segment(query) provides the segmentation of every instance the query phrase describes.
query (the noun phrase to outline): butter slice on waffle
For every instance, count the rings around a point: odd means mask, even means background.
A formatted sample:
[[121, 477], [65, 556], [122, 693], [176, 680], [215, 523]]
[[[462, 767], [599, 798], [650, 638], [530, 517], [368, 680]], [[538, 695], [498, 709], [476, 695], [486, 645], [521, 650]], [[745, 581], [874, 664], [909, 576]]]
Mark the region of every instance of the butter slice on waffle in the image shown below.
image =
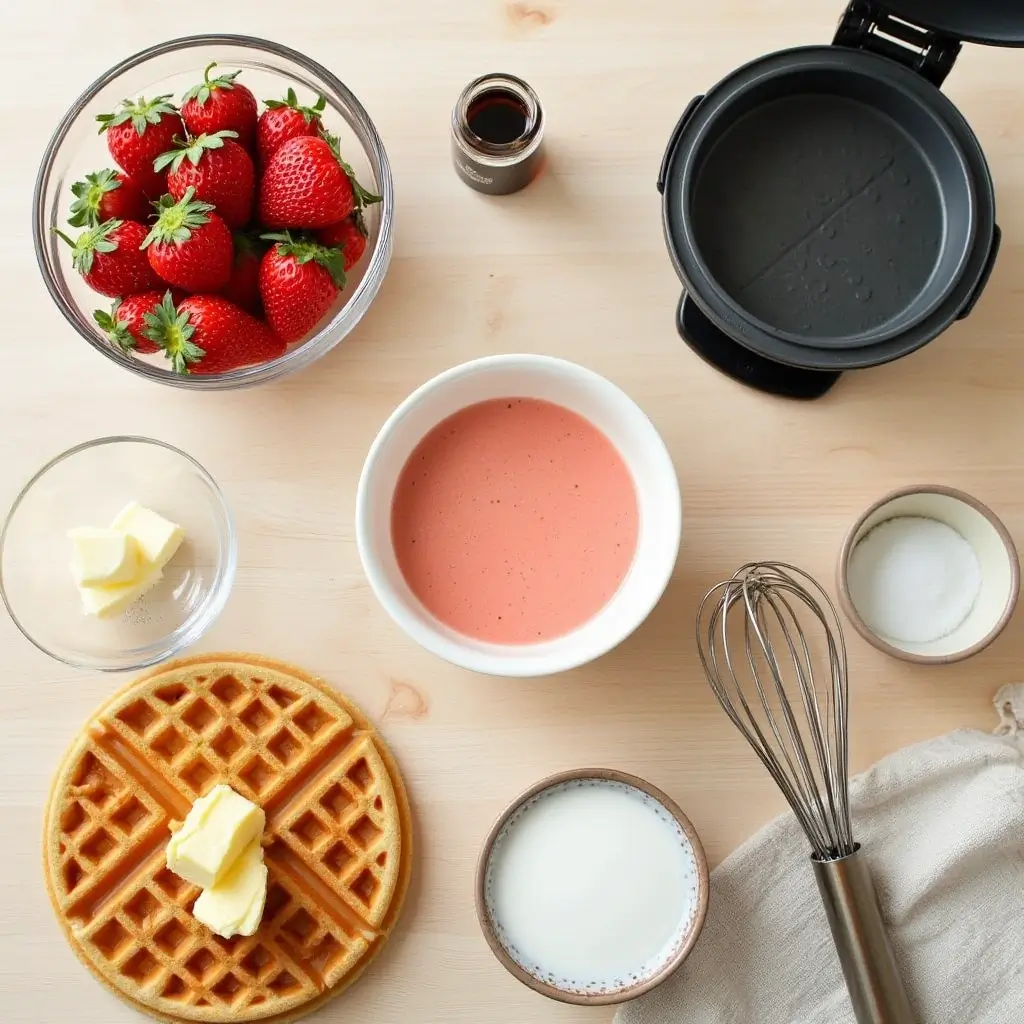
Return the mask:
[[[129, 685], [96, 712], [66, 754], [53, 784], [45, 821], [45, 873], [52, 903], [74, 952], [116, 995], [163, 1021], [289, 1021], [312, 1011], [351, 983], [381, 949], [400, 913], [411, 871], [411, 824], [408, 800], [397, 766], [380, 736], [356, 708], [322, 682], [292, 667], [252, 655], [202, 655], [173, 662]], [[200, 890], [166, 869], [165, 852], [171, 822], [185, 819], [192, 802], [222, 782], [260, 805], [266, 811], [265, 856], [269, 872], [267, 903], [261, 924], [252, 938], [220, 939], [198, 922], [189, 911]]]

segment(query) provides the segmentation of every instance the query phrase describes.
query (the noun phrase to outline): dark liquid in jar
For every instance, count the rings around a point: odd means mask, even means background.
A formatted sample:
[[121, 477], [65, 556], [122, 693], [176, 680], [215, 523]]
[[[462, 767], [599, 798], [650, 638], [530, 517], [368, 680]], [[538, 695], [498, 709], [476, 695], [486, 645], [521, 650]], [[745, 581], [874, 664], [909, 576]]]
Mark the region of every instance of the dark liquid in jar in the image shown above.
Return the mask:
[[493, 90], [483, 94], [472, 102], [467, 112], [466, 121], [471, 131], [479, 138], [492, 145], [502, 145], [514, 142], [526, 133], [528, 121], [528, 108], [516, 95], [504, 90]]

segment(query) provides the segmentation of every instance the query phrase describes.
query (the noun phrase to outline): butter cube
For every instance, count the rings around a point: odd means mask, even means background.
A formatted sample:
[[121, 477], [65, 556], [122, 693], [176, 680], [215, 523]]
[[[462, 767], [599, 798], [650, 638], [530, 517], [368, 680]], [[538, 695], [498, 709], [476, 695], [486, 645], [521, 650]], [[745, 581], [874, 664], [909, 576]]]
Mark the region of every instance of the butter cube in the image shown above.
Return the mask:
[[131, 582], [99, 586], [79, 586], [79, 592], [84, 610], [87, 614], [102, 618], [112, 618], [122, 613], [132, 604], [143, 596], [157, 584], [164, 577], [161, 569], [155, 566], [143, 566], [138, 578]]
[[204, 890], [193, 905], [193, 915], [201, 922], [222, 938], [229, 939], [237, 935], [253, 936], [263, 915], [266, 897], [268, 873], [261, 845], [258, 838], [247, 846], [221, 880], [211, 887]]
[[184, 532], [181, 527], [140, 504], [136, 501], [132, 501], [119, 512], [112, 524], [112, 528], [132, 536], [137, 542], [145, 559], [160, 569], [173, 557], [184, 538]]
[[68, 531], [73, 547], [72, 572], [76, 583], [80, 586], [101, 586], [133, 582], [139, 570], [139, 546], [135, 539], [121, 531], [110, 528], [79, 527]]
[[167, 867], [183, 878], [205, 889], [211, 888], [224, 877], [246, 847], [261, 835], [265, 825], [264, 810], [221, 783], [195, 803], [178, 831], [172, 835], [167, 848]]

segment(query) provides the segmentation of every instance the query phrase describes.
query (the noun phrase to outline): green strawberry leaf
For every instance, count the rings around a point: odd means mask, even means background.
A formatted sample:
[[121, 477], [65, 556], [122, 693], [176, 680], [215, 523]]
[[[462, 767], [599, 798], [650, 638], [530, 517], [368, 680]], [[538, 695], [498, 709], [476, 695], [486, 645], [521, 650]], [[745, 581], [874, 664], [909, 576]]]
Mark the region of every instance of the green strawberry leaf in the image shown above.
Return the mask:
[[72, 247], [72, 264], [79, 273], [86, 275], [91, 271], [96, 253], [109, 253], [118, 249], [118, 243], [109, 237], [123, 222], [117, 219], [111, 219], [80, 234], [77, 239], [72, 239], [59, 229], [53, 228], [53, 232]]
[[343, 250], [340, 248], [323, 246], [307, 236], [293, 237], [289, 231], [265, 233], [259, 237], [276, 243], [275, 248], [278, 255], [294, 258], [299, 265], [314, 262], [328, 271], [334, 284], [339, 290], [344, 288], [346, 279]]
[[108, 340], [126, 354], [130, 354], [137, 346], [136, 340], [125, 325], [116, 318], [116, 313], [121, 304], [121, 299], [115, 300], [109, 313], [100, 309], [94, 311], [93, 318], [102, 331], [106, 334]]
[[148, 101], [143, 96], [134, 101], [125, 99], [115, 112], [97, 115], [96, 120], [100, 123], [99, 132], [101, 133], [110, 128], [130, 121], [139, 136], [144, 135], [148, 124], [158, 124], [164, 114], [178, 114], [177, 108], [170, 104], [171, 94], [165, 94]]
[[307, 125], [321, 116], [326, 108], [326, 97], [319, 93], [316, 103], [311, 106], [303, 106], [298, 103], [298, 99], [294, 89], [289, 87], [283, 100], [264, 100], [265, 106], [269, 109], [275, 109], [288, 108], [296, 110], [302, 114]]
[[105, 169], [85, 175], [85, 179], [72, 184], [71, 191], [76, 198], [71, 204], [68, 222], [73, 227], [91, 227], [99, 224], [99, 208], [103, 195], [121, 187], [121, 182], [113, 169]]
[[187, 140], [175, 139], [176, 148], [161, 154], [154, 159], [153, 166], [155, 171], [159, 172], [169, 167], [172, 172], [177, 172], [186, 158], [197, 167], [205, 152], [223, 147], [225, 139], [238, 139], [238, 133], [230, 130], [222, 130], [211, 134], [203, 134]]
[[340, 150], [340, 141], [339, 137], [323, 129], [320, 136], [327, 142], [339, 164], [350, 181], [353, 189], [356, 210], [362, 210], [366, 206], [382, 202], [382, 197], [367, 190], [359, 183], [353, 168], [343, 159]]
[[217, 61], [208, 64], [204, 71], [204, 81], [190, 89], [182, 96], [182, 105], [191, 100], [196, 100], [201, 107], [206, 105], [214, 89], [220, 89], [229, 90], [233, 88], [235, 80], [240, 74], [240, 70], [221, 75], [215, 78], [210, 79], [210, 71], [217, 66]]
[[162, 196], [156, 205], [158, 216], [152, 228], [141, 245], [143, 249], [156, 242], [180, 244], [190, 239], [193, 230], [209, 222], [209, 213], [215, 209], [214, 204], [193, 199], [195, 192], [194, 187], [189, 186], [179, 201], [175, 201], [174, 197], [169, 194]]
[[146, 325], [142, 333], [161, 348], [171, 363], [173, 371], [184, 376], [190, 373], [189, 367], [203, 358], [206, 354], [205, 350], [192, 341], [196, 329], [190, 322], [188, 312], [180, 312], [175, 308], [171, 292], [168, 290], [159, 304], [151, 311], [146, 313], [143, 318]]

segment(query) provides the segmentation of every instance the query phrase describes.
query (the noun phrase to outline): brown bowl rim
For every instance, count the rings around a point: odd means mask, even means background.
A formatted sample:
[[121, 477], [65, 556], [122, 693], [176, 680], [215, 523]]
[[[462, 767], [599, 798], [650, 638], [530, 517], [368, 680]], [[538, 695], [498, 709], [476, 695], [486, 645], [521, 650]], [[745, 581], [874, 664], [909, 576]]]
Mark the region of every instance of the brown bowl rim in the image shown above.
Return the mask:
[[[695, 827], [676, 802], [655, 786], [640, 777], [619, 770], [606, 768], [580, 768], [556, 773], [545, 777], [514, 798], [493, 824], [484, 841], [477, 864], [475, 882], [475, 903], [478, 922], [492, 952], [505, 969], [523, 984], [542, 995], [563, 1003], [594, 1006], [616, 1004], [631, 1000], [656, 987], [673, 974], [688, 956], [702, 931], [709, 904], [709, 871], [705, 852]], [[691, 930], [672, 959], [653, 975], [634, 985], [611, 992], [593, 993], [576, 993], [563, 990], [542, 981], [520, 967], [508, 954], [497, 937], [486, 908], [485, 891], [486, 872], [495, 840], [510, 817], [522, 804], [544, 791], [564, 783], [581, 779], [593, 779], [620, 783], [640, 790], [664, 806], [682, 829], [693, 849], [698, 871], [698, 903]]]
[[[873, 646], [885, 654], [910, 663], [925, 665], [945, 665], [963, 661], [988, 647], [1004, 630], [1013, 616], [1019, 598], [1020, 586], [1020, 566], [1017, 548], [1006, 526], [990, 507], [972, 495], [957, 488], [936, 484], [920, 484], [901, 487], [890, 491], [869, 505], [856, 519], [845, 535], [836, 564], [836, 585], [841, 608], [858, 633]], [[1010, 563], [1011, 583], [1010, 593], [1000, 617], [986, 635], [973, 644], [961, 650], [941, 655], [930, 655], [904, 651], [873, 632], [855, 608], [849, 591], [848, 570], [849, 562], [858, 534], [869, 517], [894, 500], [916, 494], [936, 494], [958, 500], [972, 508], [987, 520], [1000, 537]]]

